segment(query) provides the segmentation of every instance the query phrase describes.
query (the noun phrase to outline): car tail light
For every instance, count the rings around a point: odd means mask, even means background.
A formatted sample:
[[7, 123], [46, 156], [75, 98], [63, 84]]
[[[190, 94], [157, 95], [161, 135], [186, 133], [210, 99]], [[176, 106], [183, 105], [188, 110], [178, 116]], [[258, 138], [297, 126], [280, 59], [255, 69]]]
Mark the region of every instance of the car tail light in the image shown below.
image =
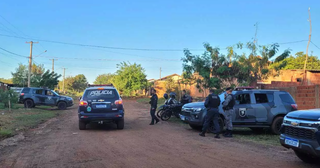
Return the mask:
[[297, 110], [297, 106], [298, 108], [297, 104], [291, 104], [291, 107], [295, 110]]
[[24, 96], [24, 93], [19, 94], [22, 96]]
[[80, 101], [79, 105], [82, 106], [87, 106], [88, 104], [88, 102], [86, 101]]
[[120, 99], [121, 100], [116, 100], [115, 103], [117, 105], [122, 105], [123, 101]]

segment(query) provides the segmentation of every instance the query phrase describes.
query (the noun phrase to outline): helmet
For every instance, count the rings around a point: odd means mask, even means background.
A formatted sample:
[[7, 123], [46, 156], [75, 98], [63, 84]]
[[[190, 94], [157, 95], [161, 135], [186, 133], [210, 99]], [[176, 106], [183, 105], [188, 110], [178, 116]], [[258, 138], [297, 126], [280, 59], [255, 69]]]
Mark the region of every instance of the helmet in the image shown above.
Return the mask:
[[176, 96], [177, 95], [173, 92], [171, 92], [170, 95], [170, 97], [174, 99]]
[[166, 99], [168, 99], [168, 94], [166, 93], [162, 96]]

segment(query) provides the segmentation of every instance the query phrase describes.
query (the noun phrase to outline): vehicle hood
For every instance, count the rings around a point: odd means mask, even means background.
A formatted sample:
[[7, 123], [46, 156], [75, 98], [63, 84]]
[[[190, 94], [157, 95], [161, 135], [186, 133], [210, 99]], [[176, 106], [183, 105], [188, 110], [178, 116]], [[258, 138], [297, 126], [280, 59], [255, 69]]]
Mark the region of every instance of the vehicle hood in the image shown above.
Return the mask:
[[205, 106], [204, 107], [204, 102], [192, 102], [194, 103], [189, 103], [184, 105], [183, 108], [204, 108]]
[[296, 119], [311, 120], [316, 121], [320, 121], [320, 109], [312, 109], [308, 110], [300, 110], [288, 113], [286, 116], [286, 117]]

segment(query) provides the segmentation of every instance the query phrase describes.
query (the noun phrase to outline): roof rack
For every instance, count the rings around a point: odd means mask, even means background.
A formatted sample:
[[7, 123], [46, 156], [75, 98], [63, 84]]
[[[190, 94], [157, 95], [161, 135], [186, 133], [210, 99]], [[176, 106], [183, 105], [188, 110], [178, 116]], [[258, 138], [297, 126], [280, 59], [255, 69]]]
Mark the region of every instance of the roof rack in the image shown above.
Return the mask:
[[249, 86], [241, 86], [243, 87], [238, 87], [235, 89], [236, 91], [245, 90], [252, 90], [256, 88]]
[[108, 86], [113, 87], [115, 86], [111, 83], [112, 84], [104, 84], [100, 85], [88, 84], [87, 87], [99, 87]]

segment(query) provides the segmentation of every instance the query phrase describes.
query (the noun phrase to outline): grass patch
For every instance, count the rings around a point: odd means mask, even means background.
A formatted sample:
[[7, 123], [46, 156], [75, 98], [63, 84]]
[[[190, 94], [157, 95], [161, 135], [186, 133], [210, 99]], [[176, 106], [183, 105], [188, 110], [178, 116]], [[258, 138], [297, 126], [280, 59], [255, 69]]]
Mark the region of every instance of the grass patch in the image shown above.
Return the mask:
[[[12, 109], [17, 109], [22, 108], [25, 106], [22, 104], [14, 104], [12, 107]], [[0, 103], [0, 109], [9, 109], [4, 107], [4, 103]]]
[[34, 108], [32, 109], [28, 109], [20, 108], [22, 109], [17, 109], [13, 110], [10, 112], [2, 110], [0, 110], [0, 139], [3, 139], [11, 136], [16, 135], [17, 132], [29, 129], [34, 127], [41, 123], [42, 123], [49, 119], [57, 116], [64, 111], [48, 110]]
[[234, 138], [241, 140], [253, 142], [259, 144], [275, 146], [281, 146], [279, 142], [279, 135], [275, 135], [273, 134], [269, 131], [265, 130], [260, 133], [254, 133], [251, 129], [247, 128], [234, 128], [233, 132]]

